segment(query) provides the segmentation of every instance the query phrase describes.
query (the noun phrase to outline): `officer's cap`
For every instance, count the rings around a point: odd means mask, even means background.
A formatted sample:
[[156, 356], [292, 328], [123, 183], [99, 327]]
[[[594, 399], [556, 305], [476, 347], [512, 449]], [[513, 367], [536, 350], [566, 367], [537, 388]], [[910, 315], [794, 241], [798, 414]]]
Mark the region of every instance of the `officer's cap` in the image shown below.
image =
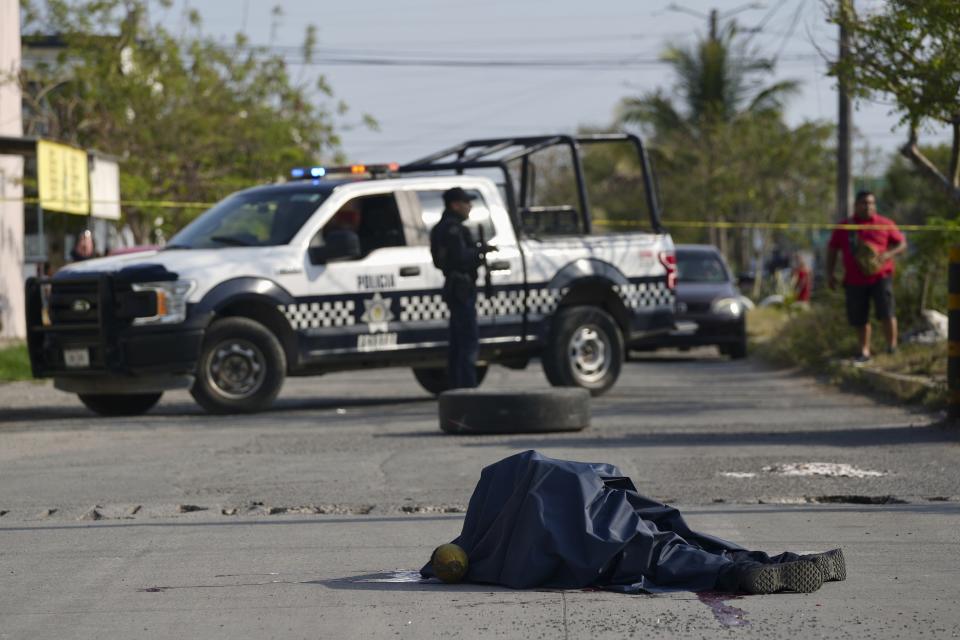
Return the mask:
[[477, 199], [477, 196], [469, 194], [463, 189], [459, 187], [455, 187], [448, 190], [443, 193], [443, 200], [445, 204], [458, 201], [467, 202]]

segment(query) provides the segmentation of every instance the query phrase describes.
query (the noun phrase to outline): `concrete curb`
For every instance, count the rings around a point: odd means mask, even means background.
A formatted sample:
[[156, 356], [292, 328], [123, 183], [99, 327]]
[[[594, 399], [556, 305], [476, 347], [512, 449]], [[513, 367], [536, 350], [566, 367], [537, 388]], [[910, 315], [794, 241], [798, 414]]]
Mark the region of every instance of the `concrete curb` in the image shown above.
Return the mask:
[[934, 401], [945, 391], [945, 381], [938, 380], [930, 377], [895, 373], [886, 371], [873, 367], [856, 364], [849, 360], [838, 360], [831, 363], [832, 373], [842, 381], [865, 387], [903, 402], [923, 402]]

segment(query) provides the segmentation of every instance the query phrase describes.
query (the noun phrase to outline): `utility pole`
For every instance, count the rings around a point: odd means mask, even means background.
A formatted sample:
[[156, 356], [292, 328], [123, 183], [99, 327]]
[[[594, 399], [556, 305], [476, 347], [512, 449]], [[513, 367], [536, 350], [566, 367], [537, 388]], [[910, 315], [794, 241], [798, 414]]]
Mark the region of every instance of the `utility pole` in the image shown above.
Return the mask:
[[[715, 226], [711, 226], [709, 230], [709, 235], [710, 243], [718, 247], [723, 255], [726, 255], [726, 240], [724, 231]], [[709, 28], [709, 35], [711, 46], [716, 45], [718, 38], [718, 23], [719, 13], [717, 9], [712, 9], [709, 14], [708, 22]], [[712, 178], [714, 171], [714, 163], [712, 139], [712, 130], [708, 135], [706, 142], [707, 152], [707, 161], [708, 175]], [[711, 215], [716, 215], [716, 210], [712, 203], [713, 198], [711, 193], [708, 192], [707, 197], [710, 208]]]
[[[837, 181], [837, 219], [842, 220], [850, 217], [852, 184], [851, 169], [851, 157], [852, 153], [851, 134], [851, 104], [845, 74], [841, 73], [838, 78]], [[845, 22], [851, 15], [850, 0], [839, 0], [839, 7], [841, 19], [840, 23], [839, 46], [839, 60], [841, 64], [849, 57], [849, 35], [845, 26]]]

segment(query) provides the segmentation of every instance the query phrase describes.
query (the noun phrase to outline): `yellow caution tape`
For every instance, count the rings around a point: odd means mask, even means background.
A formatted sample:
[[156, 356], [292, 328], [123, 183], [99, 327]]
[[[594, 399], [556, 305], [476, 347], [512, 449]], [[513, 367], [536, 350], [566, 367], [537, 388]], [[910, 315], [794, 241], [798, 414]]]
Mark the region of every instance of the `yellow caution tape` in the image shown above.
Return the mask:
[[[214, 205], [216, 202], [181, 201], [159, 200], [83, 200], [82, 202], [91, 204], [117, 204], [122, 206], [172, 208], [208, 208]], [[33, 197], [25, 198], [0, 198], [0, 202], [16, 202], [28, 205], [35, 205], [40, 203], [40, 199]]]
[[956, 341], [948, 341], [948, 357], [960, 357], [960, 342]]
[[950, 247], [949, 252], [949, 262], [953, 263], [956, 262], [960, 262], [960, 246], [955, 245]]
[[[703, 228], [742, 229], [746, 228], [780, 230], [816, 230], [820, 229], [869, 230], [878, 230], [889, 229], [890, 225], [870, 225], [831, 223], [777, 222], [730, 221], [664, 221], [665, 227], [682, 228]], [[960, 228], [946, 225], [896, 225], [900, 231], [951, 231], [960, 233]], [[594, 219], [593, 224], [598, 226], [609, 227], [643, 227], [648, 225], [638, 221], [628, 220], [600, 220]]]
[[[866, 230], [877, 230], [888, 229], [890, 225], [872, 225], [829, 223], [783, 222], [741, 221], [677, 221], [666, 221], [664, 226], [676, 228], [756, 229], [779, 230], [817, 230], [821, 229]], [[156, 200], [88, 200], [89, 204], [118, 204], [122, 206], [171, 208], [210, 208], [216, 202]], [[960, 233], [960, 228], [946, 225], [897, 225], [898, 230], [911, 232], [950, 231]], [[594, 219], [591, 224], [602, 227], [647, 227], [650, 225], [634, 220], [616, 220]], [[27, 198], [0, 198], [0, 202], [19, 202], [25, 204], [39, 204], [39, 198], [29, 197]], [[951, 248], [950, 261], [960, 261], [960, 247]]]

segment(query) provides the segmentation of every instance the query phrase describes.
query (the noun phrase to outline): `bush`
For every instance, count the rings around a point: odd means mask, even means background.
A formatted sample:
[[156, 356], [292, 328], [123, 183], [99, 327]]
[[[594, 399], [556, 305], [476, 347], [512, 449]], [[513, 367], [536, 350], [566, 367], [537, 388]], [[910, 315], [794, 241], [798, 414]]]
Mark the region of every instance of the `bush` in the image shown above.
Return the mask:
[[[748, 334], [753, 343], [753, 352], [762, 358], [787, 366], [799, 366], [816, 371], [831, 371], [835, 361], [852, 357], [859, 351], [855, 331], [847, 324], [842, 292], [821, 292], [818, 302], [807, 310], [798, 307], [780, 308], [757, 308], [747, 313]], [[883, 332], [877, 321], [872, 320], [873, 329], [871, 349], [875, 356], [870, 366], [890, 372], [943, 378], [946, 374], [946, 350], [944, 344], [902, 344], [895, 354], [886, 354]], [[901, 328], [905, 323], [901, 317]]]
[[[846, 323], [842, 297], [832, 294], [820, 297], [830, 299], [815, 304], [806, 310], [796, 306], [781, 310], [767, 308], [751, 310], [747, 318], [748, 328], [755, 342], [754, 352], [762, 357], [779, 363], [793, 366], [797, 365], [817, 370], [825, 368], [831, 360], [850, 357], [856, 353], [857, 343], [855, 334]], [[760, 333], [761, 326], [774, 331], [765, 336]], [[774, 314], [781, 314], [778, 322], [770, 317]]]

